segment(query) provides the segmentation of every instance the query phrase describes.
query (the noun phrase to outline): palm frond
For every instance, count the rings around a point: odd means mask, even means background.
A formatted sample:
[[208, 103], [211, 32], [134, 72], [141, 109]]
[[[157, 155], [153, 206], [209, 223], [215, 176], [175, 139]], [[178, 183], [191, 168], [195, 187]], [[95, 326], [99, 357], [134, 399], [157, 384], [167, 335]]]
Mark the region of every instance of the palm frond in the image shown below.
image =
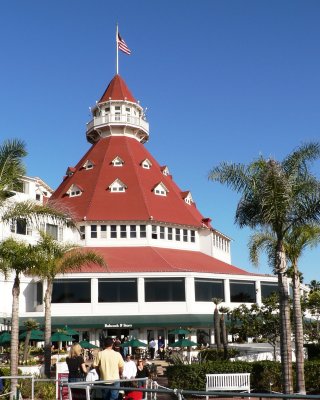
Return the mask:
[[242, 164], [231, 164], [223, 162], [219, 166], [215, 167], [209, 172], [208, 179], [210, 180], [219, 182], [223, 184], [226, 184], [237, 192], [242, 192], [240, 191], [246, 190], [246, 188], [250, 183], [250, 175], [248, 175], [248, 170], [246, 166]]
[[320, 157], [320, 142], [311, 142], [302, 145], [284, 159], [282, 163], [284, 169], [289, 175], [298, 174], [304, 174], [302, 175], [308, 174], [308, 168], [307, 163], [314, 161]]
[[8, 190], [15, 190], [20, 180], [21, 176], [25, 174], [25, 168], [22, 162], [22, 158], [26, 156], [27, 152], [25, 148], [25, 144], [23, 141], [16, 139], [10, 140], [5, 140], [0, 147], [0, 192]]
[[84, 251], [74, 250], [68, 253], [63, 259], [60, 266], [60, 273], [64, 273], [74, 271], [80, 271], [84, 265], [89, 264], [93, 264], [101, 266], [107, 269], [106, 264], [102, 256], [94, 252], [88, 251]]
[[75, 226], [74, 217], [68, 208], [63, 207], [61, 203], [57, 203], [51, 202], [43, 205], [31, 200], [27, 200], [22, 202], [6, 204], [5, 207], [2, 207], [0, 219], [5, 222], [11, 221], [12, 220], [23, 219], [27, 220], [30, 224], [39, 225], [39, 223], [45, 221], [49, 221], [53, 223], [60, 223], [65, 224], [69, 226]]
[[259, 259], [262, 252], [265, 252], [267, 256], [268, 262], [272, 269], [274, 270], [277, 239], [274, 233], [270, 231], [261, 231], [251, 235], [248, 245], [249, 251], [249, 257], [251, 262], [257, 267], [259, 264]]

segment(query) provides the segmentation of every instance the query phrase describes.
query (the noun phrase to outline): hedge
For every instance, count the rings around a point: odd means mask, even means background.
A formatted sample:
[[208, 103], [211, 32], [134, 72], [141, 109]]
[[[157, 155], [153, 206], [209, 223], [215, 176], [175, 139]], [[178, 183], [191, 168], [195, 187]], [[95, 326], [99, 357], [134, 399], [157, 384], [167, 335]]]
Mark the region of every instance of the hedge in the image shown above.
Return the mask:
[[[281, 377], [281, 365], [279, 362], [269, 361], [250, 362], [238, 361], [233, 362], [227, 361], [218, 361], [216, 362], [208, 362], [199, 364], [183, 365], [176, 365], [168, 366], [166, 371], [169, 387], [187, 390], [201, 391], [205, 390], [206, 374], [213, 373], [239, 373], [246, 372], [251, 373], [251, 388], [260, 391], [269, 391], [272, 382], [271, 390], [282, 392]], [[320, 393], [320, 361], [305, 361], [305, 370], [306, 388], [307, 392]], [[294, 381], [295, 383], [295, 364], [293, 364]]]
[[[36, 399], [51, 400], [56, 400], [56, 387], [55, 382], [35, 382], [34, 393]], [[23, 398], [31, 398], [31, 379], [20, 379], [19, 382], [22, 395]], [[4, 393], [10, 392], [11, 379], [4, 379]], [[10, 376], [10, 368], [0, 367], [0, 376]], [[19, 375], [21, 375], [21, 370], [19, 370]]]

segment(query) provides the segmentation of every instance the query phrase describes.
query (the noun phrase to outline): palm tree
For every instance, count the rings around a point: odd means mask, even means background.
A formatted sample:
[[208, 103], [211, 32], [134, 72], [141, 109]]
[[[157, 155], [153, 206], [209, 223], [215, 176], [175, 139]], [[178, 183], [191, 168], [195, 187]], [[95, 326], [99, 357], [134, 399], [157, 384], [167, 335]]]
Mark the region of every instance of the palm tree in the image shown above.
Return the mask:
[[309, 286], [311, 290], [311, 292], [318, 290], [320, 290], [320, 281], [315, 280], [311, 280]]
[[29, 319], [23, 323], [26, 329], [26, 334], [25, 338], [24, 347], [23, 362], [26, 363], [27, 363], [28, 359], [28, 356], [29, 344], [32, 330], [35, 330], [39, 328], [39, 323], [36, 321], [32, 319]]
[[215, 306], [214, 313], [214, 337], [218, 352], [221, 348], [221, 335], [220, 320], [220, 316], [218, 308], [218, 306], [223, 300], [219, 298], [212, 298], [212, 302], [213, 302]]
[[85, 251], [73, 244], [60, 243], [54, 240], [50, 235], [40, 232], [41, 239], [35, 247], [35, 251], [37, 255], [38, 259], [37, 263], [30, 272], [30, 274], [41, 278], [45, 282], [46, 286], [44, 299], [45, 307], [45, 346], [44, 350], [45, 364], [45, 375], [50, 378], [51, 354], [51, 305], [53, 286], [53, 282], [57, 275], [63, 274], [67, 272], [71, 272], [80, 271], [85, 264], [97, 264], [106, 267], [104, 260], [101, 256], [91, 251]]
[[[315, 247], [320, 241], [320, 227], [315, 225], [306, 225], [304, 226], [294, 227], [285, 234], [283, 242], [287, 259], [290, 260], [291, 268], [288, 268], [288, 275], [292, 278], [293, 300], [293, 313], [295, 341], [296, 359], [296, 370], [297, 392], [305, 395], [304, 359], [303, 342], [304, 344], [303, 323], [303, 318], [300, 293], [300, 274], [298, 268], [298, 261], [306, 247]], [[249, 244], [250, 259], [254, 265], [258, 266], [259, 260], [259, 255], [261, 251], [266, 251], [269, 262], [273, 267], [274, 263], [276, 246], [276, 236], [271, 232], [260, 232], [251, 236]]]
[[16, 139], [6, 140], [0, 146], [0, 205], [10, 194], [11, 190], [17, 189], [21, 184], [21, 176], [25, 174], [25, 168], [22, 162], [22, 158], [26, 156], [27, 152], [25, 148], [25, 144], [23, 141]]
[[227, 359], [228, 355], [228, 336], [226, 326], [225, 315], [229, 313], [229, 308], [227, 307], [220, 307], [219, 310], [221, 314], [220, 315], [220, 325], [221, 333], [222, 343], [224, 350], [224, 358]]
[[[19, 340], [19, 306], [20, 284], [20, 275], [27, 272], [33, 265], [35, 261], [34, 254], [32, 246], [27, 244], [24, 242], [19, 242], [11, 238], [8, 238], [0, 243], [0, 270], [5, 276], [6, 279], [10, 273], [14, 273], [14, 280], [12, 290], [12, 317], [11, 340], [10, 367], [10, 374], [13, 376], [18, 375]], [[15, 389], [17, 384], [17, 380], [11, 379], [11, 392], [15, 393]]]
[[278, 277], [279, 299], [281, 332], [280, 343], [283, 391], [289, 394], [293, 392], [292, 361], [290, 311], [289, 303], [287, 271], [284, 243], [284, 236], [291, 228], [319, 222], [320, 218], [320, 185], [318, 180], [311, 174], [309, 164], [320, 157], [320, 143], [310, 143], [301, 146], [286, 157], [282, 162], [261, 157], [247, 165], [222, 163], [210, 172], [209, 179], [228, 185], [241, 195], [237, 208], [235, 218], [236, 223], [241, 227], [247, 226], [253, 229], [269, 230], [275, 234], [276, 240], [276, 248], [274, 260], [274, 270]]
[[293, 228], [286, 236], [285, 245], [286, 255], [291, 264], [292, 272], [293, 303], [294, 317], [295, 342], [296, 350], [296, 369], [297, 389], [298, 393], [305, 394], [306, 392], [305, 387], [304, 364], [304, 352], [303, 345], [304, 341], [303, 326], [303, 315], [301, 305], [300, 282], [300, 275], [298, 267], [298, 261], [302, 255], [303, 251], [308, 247], [315, 247], [320, 241], [320, 226], [312, 225], [307, 225], [296, 228]]

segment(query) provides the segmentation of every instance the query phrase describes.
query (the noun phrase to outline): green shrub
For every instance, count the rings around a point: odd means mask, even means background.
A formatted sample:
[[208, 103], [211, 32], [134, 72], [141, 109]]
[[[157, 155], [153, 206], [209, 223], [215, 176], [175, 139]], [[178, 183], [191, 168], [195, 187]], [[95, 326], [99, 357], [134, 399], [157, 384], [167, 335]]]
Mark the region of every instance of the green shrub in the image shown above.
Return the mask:
[[[247, 372], [251, 373], [250, 382], [251, 380], [251, 388], [261, 392], [270, 390], [282, 392], [281, 367], [281, 363], [272, 361], [264, 361], [250, 362], [238, 361], [234, 362], [226, 361], [217, 361], [198, 364], [184, 365], [175, 365], [167, 367], [167, 374], [169, 387], [187, 390], [193, 390], [198, 391], [205, 390], [206, 374], [215, 373], [243, 373]], [[306, 388], [307, 392], [320, 393], [320, 361], [305, 361], [305, 370]], [[293, 364], [293, 373], [295, 382], [295, 364]]]
[[[34, 393], [35, 399], [42, 400], [55, 400], [56, 398], [56, 386], [54, 382], [44, 382], [40, 381], [42, 382], [35, 382], [34, 389]], [[30, 379], [26, 379], [22, 380], [23, 379], [19, 380], [20, 388], [21, 393], [23, 398], [31, 398], [32, 386], [32, 380]]]
[[320, 361], [306, 361], [305, 364], [305, 375], [306, 387], [308, 392], [316, 393], [320, 393], [320, 383], [319, 379], [320, 373]]
[[249, 363], [241, 361], [234, 362], [224, 361], [218, 361], [216, 362], [210, 362], [198, 364], [184, 365], [175, 365], [167, 367], [167, 374], [169, 387], [187, 390], [193, 390], [198, 391], [205, 390], [206, 380], [206, 374], [213, 373], [232, 373], [251, 372], [252, 368], [252, 363]]
[[252, 363], [252, 370], [250, 378], [251, 387], [258, 391], [262, 391], [269, 390], [280, 392], [282, 391], [281, 372], [281, 365], [279, 362], [269, 361], [258, 361]]
[[[10, 379], [4, 380], [6, 379], [3, 379], [4, 390], [4, 394], [5, 393], [11, 392], [10, 391], [11, 380]], [[0, 376], [10, 376], [10, 368], [2, 367], [0, 367]]]

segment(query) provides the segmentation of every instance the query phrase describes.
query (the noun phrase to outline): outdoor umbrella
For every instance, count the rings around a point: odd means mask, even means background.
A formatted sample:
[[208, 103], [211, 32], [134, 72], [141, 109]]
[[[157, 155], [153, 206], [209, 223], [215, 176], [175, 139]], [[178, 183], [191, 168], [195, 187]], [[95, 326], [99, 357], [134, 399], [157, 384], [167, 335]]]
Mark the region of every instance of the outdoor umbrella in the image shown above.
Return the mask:
[[180, 329], [175, 329], [168, 332], [169, 334], [180, 335], [187, 335], [191, 333], [190, 331], [185, 329], [179, 328]]
[[7, 331], [3, 332], [0, 336], [0, 345], [2, 345], [7, 344], [11, 342], [11, 334]]
[[[44, 333], [42, 331], [38, 330], [31, 330], [30, 340], [35, 341], [43, 341], [44, 339]], [[24, 340], [26, 338], [27, 332], [27, 330], [19, 335], [19, 340]]]
[[132, 339], [128, 341], [121, 344], [120, 346], [123, 347], [145, 347], [149, 346], [145, 343], [137, 339]]
[[68, 327], [66, 324], [65, 327], [61, 329], [62, 332], [67, 335], [74, 336], [79, 335], [79, 332], [76, 331], [71, 328], [68, 328]]
[[93, 344], [92, 344], [86, 340], [83, 340], [79, 342], [80, 346], [85, 349], [88, 349], [99, 348], [99, 347]]
[[60, 342], [65, 341], [70, 342], [74, 339], [71, 337], [73, 336], [67, 335], [63, 332], [55, 332], [51, 337], [50, 339], [52, 342], [57, 341], [55, 342]]
[[191, 356], [190, 347], [199, 345], [197, 343], [192, 341], [188, 339], [182, 339], [174, 343], [168, 345], [171, 347], [178, 347], [182, 348], [184, 347], [188, 347], [187, 352], [188, 356], [187, 357], [189, 365], [191, 362]]
[[192, 341], [188, 339], [182, 339], [178, 341], [168, 345], [171, 347], [187, 347], [198, 346], [198, 343]]

